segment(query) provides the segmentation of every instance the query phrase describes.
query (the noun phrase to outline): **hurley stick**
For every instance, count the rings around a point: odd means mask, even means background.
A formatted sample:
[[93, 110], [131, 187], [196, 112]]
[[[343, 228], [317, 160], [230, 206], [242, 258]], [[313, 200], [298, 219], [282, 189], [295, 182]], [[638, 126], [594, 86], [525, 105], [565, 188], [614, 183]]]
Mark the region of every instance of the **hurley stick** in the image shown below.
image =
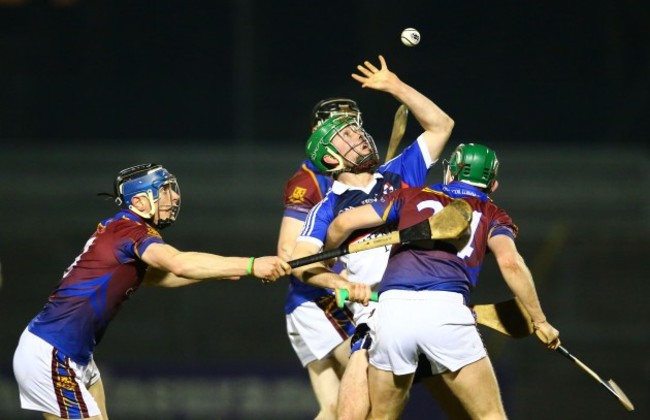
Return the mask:
[[509, 300], [493, 304], [483, 304], [470, 306], [476, 314], [478, 323], [493, 329], [503, 334], [516, 338], [522, 338], [530, 336], [534, 330], [531, 318], [517, 297]]
[[581, 369], [606, 388], [623, 406], [628, 411], [633, 411], [635, 407], [619, 386], [611, 379], [605, 381], [584, 363], [570, 353], [566, 348], [560, 346], [556, 349], [560, 354], [572, 361]]
[[407, 123], [408, 117], [408, 108], [402, 104], [398, 108], [395, 114], [392, 129], [385, 161], [386, 162], [393, 158], [404, 135]]
[[[294, 268], [337, 257], [348, 254], [390, 245], [426, 240], [440, 240], [453, 242], [461, 239], [465, 241], [469, 238], [461, 237], [468, 229], [472, 216], [472, 208], [465, 200], [457, 199], [429, 218], [410, 227], [371, 239], [346, 245], [330, 250], [287, 262]], [[455, 247], [460, 250], [464, 245]]]
[[[507, 301], [494, 304], [476, 305], [472, 307], [477, 315], [477, 322], [504, 334], [516, 338], [521, 338], [530, 336], [534, 331], [544, 344], [548, 341], [546, 336], [539, 330], [534, 330], [531, 317], [521, 303], [516, 297]], [[628, 411], [633, 411], [634, 407], [632, 403], [619, 386], [611, 379], [605, 381], [584, 363], [570, 353], [566, 348], [560, 346], [556, 349], [560, 354], [572, 361], [580, 368], [605, 387], [623, 406]]]

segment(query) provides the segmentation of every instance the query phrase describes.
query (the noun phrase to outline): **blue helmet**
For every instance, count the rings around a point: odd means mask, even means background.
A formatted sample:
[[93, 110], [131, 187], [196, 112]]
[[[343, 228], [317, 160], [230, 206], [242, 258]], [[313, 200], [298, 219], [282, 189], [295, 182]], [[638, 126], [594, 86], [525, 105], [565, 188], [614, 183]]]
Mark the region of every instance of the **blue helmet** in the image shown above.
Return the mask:
[[[180, 210], [180, 191], [176, 177], [161, 165], [153, 163], [135, 165], [119, 172], [114, 183], [114, 195], [116, 204], [122, 208], [127, 208], [146, 219], [152, 219], [158, 209], [157, 203], [159, 202], [161, 187], [169, 185], [170, 189], [176, 193], [179, 198], [177, 203], [171, 203], [171, 213], [168, 219], [160, 220], [153, 225], [161, 229], [170, 225], [175, 221]], [[141, 195], [145, 197], [150, 201], [151, 210], [148, 214], [144, 214], [136, 209], [131, 205], [132, 198]]]

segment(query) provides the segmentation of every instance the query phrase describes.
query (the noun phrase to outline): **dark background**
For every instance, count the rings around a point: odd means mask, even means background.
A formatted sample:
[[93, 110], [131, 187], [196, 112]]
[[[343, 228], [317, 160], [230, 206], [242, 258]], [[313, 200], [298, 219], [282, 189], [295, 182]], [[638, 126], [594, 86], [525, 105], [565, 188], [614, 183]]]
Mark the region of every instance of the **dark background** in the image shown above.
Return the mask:
[[[385, 151], [397, 102], [387, 94], [361, 88], [349, 75], [366, 59], [376, 63], [379, 53], [402, 79], [430, 97], [457, 121], [445, 155], [459, 142], [480, 141], [495, 148], [501, 161], [501, 189], [492, 197], [511, 214], [522, 231], [517, 244], [534, 273], [543, 305], [567, 348], [604, 378], [614, 378], [638, 408], [629, 415], [599, 384], [567, 360], [543, 349], [534, 338], [512, 340], [482, 329], [500, 381], [510, 418], [575, 418], [604, 419], [647, 416], [650, 383], [647, 254], [649, 250], [648, 147], [650, 96], [650, 7], [646, 1], [414, 1], [407, 3], [368, 0], [351, 2], [269, 1], [38, 1], [0, 0], [0, 256], [3, 278], [0, 294], [0, 418], [29, 417], [19, 407], [10, 360], [20, 333], [82, 247], [97, 222], [116, 208], [94, 195], [109, 190], [118, 170], [145, 161], [161, 162], [179, 177], [184, 200], [179, 221], [163, 235], [176, 247], [228, 255], [273, 255], [281, 216], [283, 184], [302, 160], [312, 106], [323, 97], [353, 97], [362, 109], [365, 127]], [[268, 287], [246, 277], [239, 282], [204, 284], [176, 290], [143, 289], [122, 309], [96, 353], [113, 418], [310, 418], [316, 411], [308, 381], [285, 336], [283, 307], [286, 290], [282, 280]], [[475, 296], [477, 303], [510, 298], [492, 260], [487, 261]], [[405, 418], [432, 418], [440, 414], [416, 386]], [[423, 37], [419, 46], [407, 49], [398, 38], [404, 27], [416, 27]], [[419, 134], [417, 122], [410, 118], [404, 144]], [[441, 180], [438, 166], [431, 173], [432, 183]]]

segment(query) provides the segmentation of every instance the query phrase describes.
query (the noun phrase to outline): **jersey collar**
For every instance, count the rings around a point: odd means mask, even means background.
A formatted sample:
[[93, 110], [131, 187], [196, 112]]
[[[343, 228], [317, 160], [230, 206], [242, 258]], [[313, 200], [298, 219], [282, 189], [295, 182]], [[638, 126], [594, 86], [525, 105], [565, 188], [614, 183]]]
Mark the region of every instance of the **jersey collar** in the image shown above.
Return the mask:
[[331, 188], [332, 192], [338, 195], [340, 195], [349, 190], [352, 191], [362, 191], [367, 194], [369, 194], [377, 183], [377, 179], [383, 179], [383, 175], [378, 172], [374, 172], [372, 181], [364, 187], [356, 187], [348, 185], [337, 180], [335, 180]]

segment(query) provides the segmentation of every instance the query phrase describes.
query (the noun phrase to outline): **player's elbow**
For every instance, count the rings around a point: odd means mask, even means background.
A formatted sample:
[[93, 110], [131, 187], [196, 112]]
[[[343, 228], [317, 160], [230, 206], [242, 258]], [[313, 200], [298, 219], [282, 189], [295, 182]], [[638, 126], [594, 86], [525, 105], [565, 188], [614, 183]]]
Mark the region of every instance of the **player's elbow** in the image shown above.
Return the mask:
[[282, 242], [278, 244], [277, 251], [277, 255], [281, 258], [288, 260], [291, 258], [291, 255], [295, 246], [295, 242]]
[[302, 266], [304, 267], [300, 267], [292, 269], [291, 275], [303, 282], [305, 282], [306, 273], [309, 266]]
[[344, 214], [335, 219], [328, 228], [327, 237], [325, 248], [329, 249], [338, 247], [343, 241], [348, 231], [348, 224], [347, 219]]
[[455, 125], [455, 122], [450, 116], [446, 115], [446, 117], [443, 122], [442, 127], [443, 130], [449, 133], [451, 133]]
[[166, 271], [175, 276], [179, 277], [192, 278], [191, 274], [194, 268], [195, 270], [195, 265], [191, 263], [188, 259], [175, 257], [176, 258], [171, 258], [165, 266]]
[[175, 276], [180, 277], [188, 277], [189, 273], [189, 268], [184, 266], [183, 264], [176, 264], [169, 267], [169, 273]]
[[435, 133], [445, 134], [448, 136], [450, 135], [455, 125], [455, 121], [449, 116], [445, 114], [441, 119], [437, 120], [430, 126], [428, 131]]

